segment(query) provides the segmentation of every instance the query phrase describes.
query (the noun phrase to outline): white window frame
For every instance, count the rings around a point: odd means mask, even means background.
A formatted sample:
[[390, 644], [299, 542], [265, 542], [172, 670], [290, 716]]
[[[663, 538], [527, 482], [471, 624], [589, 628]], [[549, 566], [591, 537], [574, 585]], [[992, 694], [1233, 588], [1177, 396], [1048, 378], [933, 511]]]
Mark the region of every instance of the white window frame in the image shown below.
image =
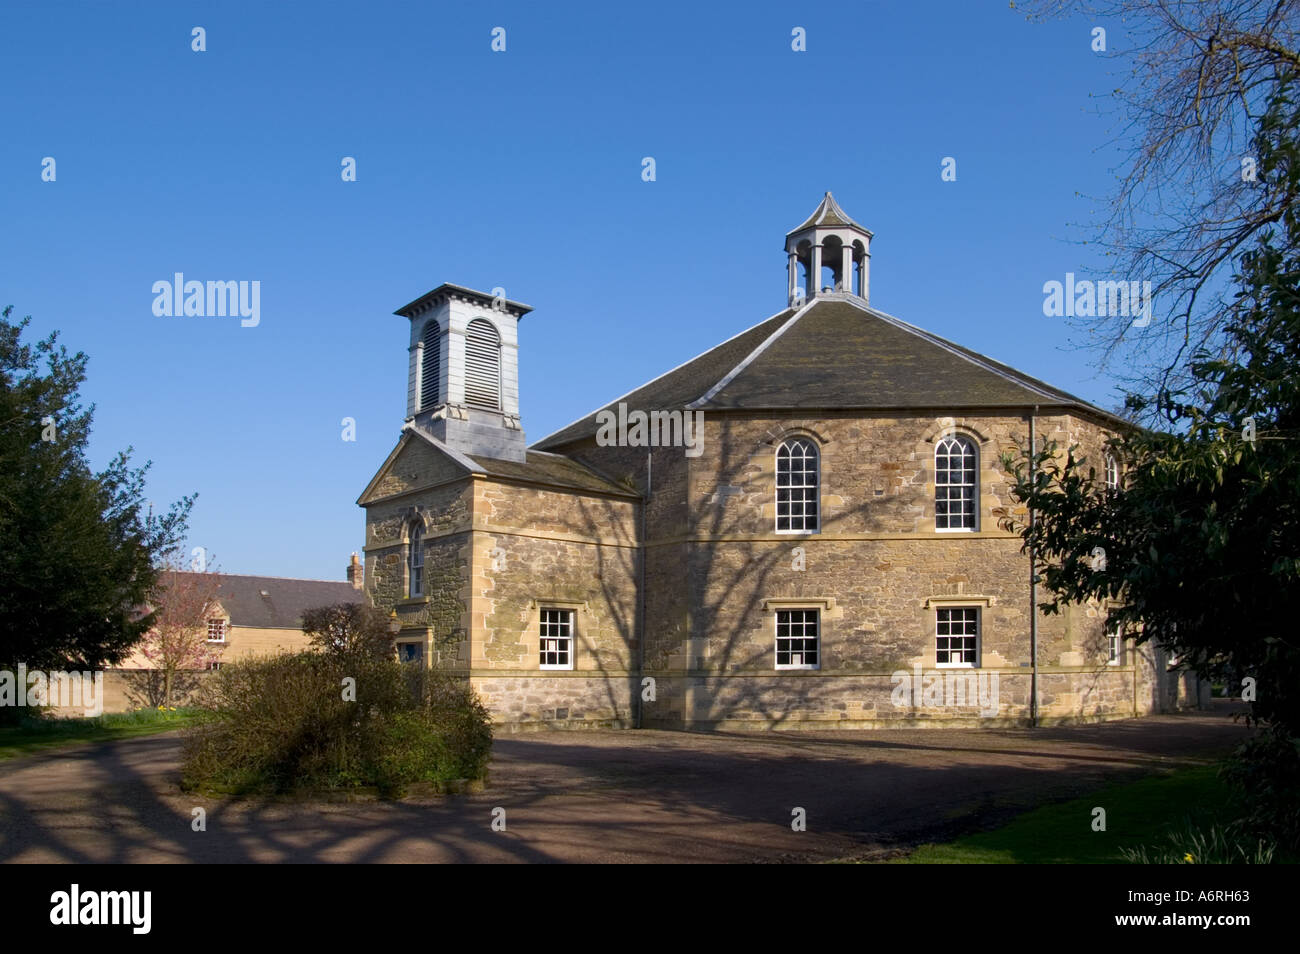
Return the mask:
[[[776, 609], [773, 615], [774, 628], [773, 633], [774, 669], [779, 671], [802, 670], [819, 670], [823, 652], [823, 641], [822, 637], [823, 615], [819, 607], [813, 606], [784, 606]], [[815, 627], [816, 655], [818, 660], [814, 663], [780, 663], [781, 614], [796, 613], [812, 613]], [[788, 635], [785, 639], [807, 639], [806, 635], [797, 637]], [[806, 625], [805, 619], [798, 625]], [[804, 654], [800, 653], [800, 659], [804, 659]]]
[[[934, 642], [936, 668], [955, 669], [979, 669], [982, 657], [982, 628], [983, 612], [981, 606], [968, 604], [945, 604], [935, 607], [933, 638]], [[967, 610], [974, 611], [975, 630], [974, 635], [974, 662], [940, 662], [938, 640], [942, 638], [952, 638], [953, 634], [939, 634], [940, 613]], [[958, 634], [958, 638], [966, 638], [967, 634]], [[953, 650], [949, 649], [949, 655]]]
[[[973, 533], [980, 531], [981, 517], [980, 499], [981, 479], [980, 469], [981, 463], [981, 456], [979, 444], [974, 438], [962, 433], [946, 434], [936, 442], [934, 453], [931, 460], [934, 477], [934, 530], [938, 533]], [[966, 483], [958, 484], [940, 484], [938, 459], [942, 448], [951, 441], [957, 442], [970, 449], [974, 462], [974, 482], [972, 486], [972, 525], [968, 527], [939, 527], [940, 516], [938, 510], [940, 487], [966, 487]], [[951, 522], [951, 510], [945, 517]]]
[[1105, 455], [1104, 464], [1104, 471], [1106, 488], [1111, 491], [1118, 491], [1120, 488], [1120, 472], [1118, 460], [1113, 455], [1109, 453]]
[[[774, 532], [783, 535], [804, 535], [820, 533], [821, 503], [821, 448], [815, 440], [807, 436], [797, 435], [782, 440], [775, 450], [774, 491], [775, 512], [774, 517]], [[806, 491], [811, 488], [816, 509], [812, 528], [806, 527], [807, 517], [802, 513], [798, 519], [805, 521], [805, 526], [797, 529], [793, 528], [781, 529], [780, 524], [782, 519], [780, 494], [782, 490], [791, 491], [797, 490]], [[812, 458], [814, 463], [812, 485], [805, 483], [795, 487], [791, 485], [781, 486], [781, 471], [782, 451], [797, 444], [804, 444], [810, 449], [811, 454], [803, 453], [799, 459]], [[795, 518], [788, 513], [784, 518], [792, 522]], [[801, 500], [801, 507], [806, 504], [806, 500]], [[791, 501], [787, 499], [786, 506], [790, 505]]]
[[[221, 617], [212, 617], [207, 619], [207, 642], [211, 643], [222, 644], [226, 643], [229, 627], [229, 620]], [[220, 634], [217, 638], [212, 636], [214, 622], [218, 624], [218, 630]]]
[[1107, 631], [1107, 665], [1118, 666], [1124, 665], [1125, 649], [1123, 635], [1119, 629]]
[[[576, 608], [568, 607], [543, 605], [538, 608], [538, 657], [540, 669], [551, 671], [573, 671], [576, 653], [577, 621]], [[567, 657], [567, 663], [547, 663], [541, 661], [546, 653], [564, 653]], [[567, 635], [547, 635], [547, 627], [567, 625]], [[554, 620], [548, 621], [547, 616], [551, 613], [567, 615], [567, 623]], [[558, 645], [554, 648], [548, 648], [547, 642], [553, 642]], [[563, 649], [558, 648], [560, 643], [568, 643]]]
[[416, 599], [424, 596], [424, 539], [422, 526], [417, 523], [412, 525], [408, 535], [407, 576], [407, 592], [408, 598]]

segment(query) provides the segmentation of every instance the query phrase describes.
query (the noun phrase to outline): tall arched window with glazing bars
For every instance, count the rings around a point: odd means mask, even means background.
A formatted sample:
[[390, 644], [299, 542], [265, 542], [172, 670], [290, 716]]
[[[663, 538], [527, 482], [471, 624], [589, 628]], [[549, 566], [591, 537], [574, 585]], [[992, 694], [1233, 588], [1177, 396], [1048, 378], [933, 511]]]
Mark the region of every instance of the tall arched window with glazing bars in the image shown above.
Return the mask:
[[776, 532], [803, 533], [816, 532], [819, 528], [819, 487], [820, 479], [818, 450], [812, 439], [796, 438], [785, 441], [779, 446], [776, 456]]
[[408, 559], [408, 596], [413, 598], [423, 596], [423, 575], [424, 559], [423, 528], [418, 523], [412, 525], [409, 536]]
[[978, 508], [978, 455], [974, 442], [960, 434], [944, 438], [937, 444], [935, 454], [935, 529], [942, 531], [977, 530]]
[[1107, 489], [1111, 491], [1117, 491], [1120, 487], [1120, 470], [1118, 461], [1115, 456], [1108, 453], [1105, 457], [1104, 467], [1105, 473], [1105, 484]]

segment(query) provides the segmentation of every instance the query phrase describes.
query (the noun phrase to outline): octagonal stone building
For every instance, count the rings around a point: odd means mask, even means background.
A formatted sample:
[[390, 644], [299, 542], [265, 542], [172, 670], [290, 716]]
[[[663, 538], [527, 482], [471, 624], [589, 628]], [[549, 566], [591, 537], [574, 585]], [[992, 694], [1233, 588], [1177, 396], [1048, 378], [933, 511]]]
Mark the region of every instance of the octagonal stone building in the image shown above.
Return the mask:
[[871, 307], [868, 296], [871, 232], [852, 221], [828, 192], [811, 217], [787, 235], [787, 305], [779, 312], [529, 447], [523, 438], [518, 391], [518, 323], [531, 309], [517, 302], [446, 283], [396, 311], [410, 322], [407, 413], [400, 440], [358, 500], [366, 514], [366, 593], [375, 604], [397, 615], [399, 657], [469, 679], [502, 727], [867, 728], [903, 725], [1000, 725], [1131, 717], [1174, 707], [1181, 697], [1160, 651], [1106, 632], [1103, 606], [1074, 607], [1051, 617], [1034, 612], [1029, 558], [999, 520], [1018, 511], [999, 458], [1045, 440], [1075, 445], [1117, 480], [1103, 444], [1125, 422], [1077, 397]]

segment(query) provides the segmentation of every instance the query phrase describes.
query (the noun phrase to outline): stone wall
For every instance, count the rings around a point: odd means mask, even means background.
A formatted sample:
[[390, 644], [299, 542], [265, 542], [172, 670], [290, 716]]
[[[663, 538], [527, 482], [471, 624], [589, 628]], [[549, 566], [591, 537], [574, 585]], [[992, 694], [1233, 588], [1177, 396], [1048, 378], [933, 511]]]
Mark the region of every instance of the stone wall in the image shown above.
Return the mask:
[[[939, 607], [974, 606], [980, 613], [979, 671], [1000, 673], [1003, 701], [998, 718], [1013, 722], [1029, 718], [1030, 624], [1029, 562], [1016, 535], [1001, 526], [1003, 519], [1024, 519], [1025, 512], [1011, 497], [1000, 457], [1028, 447], [1028, 418], [995, 414], [895, 416], [843, 412], [808, 417], [792, 414], [705, 416], [705, 453], [691, 460], [679, 448], [654, 451], [654, 499], [648, 510], [646, 675], [655, 677], [662, 695], [645, 707], [646, 724], [765, 725], [824, 723], [870, 725], [964, 717], [961, 711], [908, 713], [889, 703], [892, 672], [935, 669], [935, 613]], [[1126, 666], [1108, 666], [1103, 608], [1089, 605], [1039, 617], [1040, 716], [1045, 720], [1127, 716], [1152, 710], [1154, 668], [1136, 657]], [[775, 452], [782, 440], [799, 434], [818, 443], [821, 469], [821, 526], [816, 534], [775, 533]], [[934, 455], [936, 442], [954, 432], [973, 439], [979, 451], [979, 519], [974, 533], [934, 530]], [[775, 670], [775, 612], [795, 605], [820, 610], [822, 659], [816, 671]], [[1071, 415], [1047, 415], [1036, 418], [1037, 439], [1077, 443], [1102, 472], [1103, 428]], [[634, 472], [635, 457], [626, 449], [585, 446], [576, 454], [604, 472]]]
[[[467, 667], [469, 655], [468, 626], [470, 535], [473, 500], [472, 478], [422, 441], [411, 440], [376, 486], [398, 495], [384, 498], [378, 488], [366, 497], [366, 533], [365, 592], [371, 603], [385, 611], [396, 610], [402, 628], [397, 638], [422, 642], [426, 659], [452, 669]], [[423, 527], [425, 547], [422, 596], [411, 598], [408, 591], [407, 549], [411, 531], [417, 522]]]
[[[225, 642], [208, 644], [222, 662], [231, 662], [279, 653], [300, 651], [309, 647], [309, 639], [300, 628], [254, 627], [229, 624]], [[151, 669], [153, 665], [140, 649], [136, 647], [116, 669], [140, 670]]]
[[[637, 589], [636, 502], [629, 499], [551, 490], [520, 484], [482, 480], [475, 485], [471, 627], [473, 683], [483, 694], [498, 721], [511, 724], [630, 725], [632, 720], [630, 683], [636, 664]], [[543, 608], [571, 609], [575, 626], [572, 672], [541, 669], [539, 656], [540, 614]]]
[[[119, 713], [141, 708], [154, 708], [162, 703], [162, 673], [156, 670], [113, 668], [104, 670], [102, 710], [104, 714]], [[189, 705], [213, 673], [206, 671], [185, 671], [175, 674], [173, 685], [173, 706], [180, 707]], [[83, 706], [52, 706], [45, 710], [60, 718], [81, 718], [87, 715]]]
[[[706, 416], [704, 454], [688, 459], [681, 448], [600, 448], [591, 439], [569, 449], [571, 457], [651, 498], [644, 508], [646, 546], [641, 550], [641, 505], [633, 499], [479, 476], [458, 478], [444, 461], [423, 474], [421, 460], [400, 455], [382, 485], [396, 495], [368, 502], [367, 590], [378, 605], [396, 607], [405, 629], [425, 627], [432, 646], [447, 634], [452, 644], [437, 661], [471, 679], [501, 726], [627, 725], [672, 726], [756, 728], [957, 724], [1022, 724], [1030, 718], [1031, 681], [1029, 563], [1007, 521], [1024, 520], [999, 458], [1028, 447], [1028, 417], [999, 413], [946, 416], [829, 412], [811, 416], [788, 414]], [[1151, 653], [1129, 651], [1121, 665], [1108, 665], [1104, 607], [1089, 604], [1038, 617], [1040, 722], [1131, 717], [1164, 707], [1166, 694]], [[998, 680], [996, 712], [974, 705], [899, 703], [897, 673], [936, 672], [935, 612], [941, 607], [975, 607], [981, 620], [977, 668], [939, 672]], [[781, 441], [796, 434], [812, 438], [820, 449], [821, 526], [815, 534], [775, 532], [775, 451]], [[953, 433], [969, 436], [979, 450], [979, 521], [974, 531], [941, 532], [934, 527], [934, 457], [936, 442]], [[775, 613], [796, 606], [820, 611], [820, 661], [816, 670], [775, 669]], [[576, 647], [572, 671], [542, 670], [538, 659], [539, 613], [547, 606], [574, 610]], [[1079, 417], [1057, 413], [1036, 418], [1039, 439], [1078, 445], [1101, 473], [1105, 429]], [[425, 597], [405, 598], [405, 530], [415, 512], [426, 524]], [[638, 647], [637, 580], [644, 560], [645, 647]], [[652, 697], [640, 702], [642, 677], [653, 679]]]
[[[909, 671], [905, 682], [886, 674], [849, 674], [816, 672], [732, 673], [724, 675], [668, 674], [655, 677], [655, 700], [643, 706], [643, 725], [651, 728], [734, 729], [870, 729], [896, 727], [1017, 726], [1029, 725], [1031, 676], [1026, 669], [987, 669], [975, 670], [943, 670], [936, 689], [938, 705], [915, 704], [914, 699], [926, 700], [934, 670], [921, 673], [920, 693], [896, 701], [896, 689], [910, 685], [916, 676]], [[1132, 666], [1087, 670], [1047, 670], [1039, 674], [1040, 725], [1134, 717], [1151, 711], [1134, 705]], [[991, 706], [981, 706], [980, 687], [968, 684], [969, 677], [988, 678], [997, 674], [996, 688], [988, 682], [982, 690]], [[966, 684], [949, 690], [948, 679]]]
[[548, 672], [544, 675], [494, 676], [471, 676], [471, 683], [492, 713], [494, 721], [510, 730], [538, 728], [628, 728], [632, 726], [634, 679], [630, 674], [592, 676], [578, 672], [570, 674]]

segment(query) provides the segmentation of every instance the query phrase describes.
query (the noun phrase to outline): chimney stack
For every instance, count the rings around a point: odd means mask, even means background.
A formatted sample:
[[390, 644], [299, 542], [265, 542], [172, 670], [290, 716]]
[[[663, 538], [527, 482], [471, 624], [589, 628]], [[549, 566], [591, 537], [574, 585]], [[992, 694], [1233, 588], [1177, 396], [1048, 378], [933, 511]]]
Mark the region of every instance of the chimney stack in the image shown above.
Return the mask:
[[364, 568], [360, 561], [357, 553], [353, 552], [349, 563], [346, 570], [346, 580], [351, 583], [356, 590], [362, 590], [364, 582], [363, 572]]

